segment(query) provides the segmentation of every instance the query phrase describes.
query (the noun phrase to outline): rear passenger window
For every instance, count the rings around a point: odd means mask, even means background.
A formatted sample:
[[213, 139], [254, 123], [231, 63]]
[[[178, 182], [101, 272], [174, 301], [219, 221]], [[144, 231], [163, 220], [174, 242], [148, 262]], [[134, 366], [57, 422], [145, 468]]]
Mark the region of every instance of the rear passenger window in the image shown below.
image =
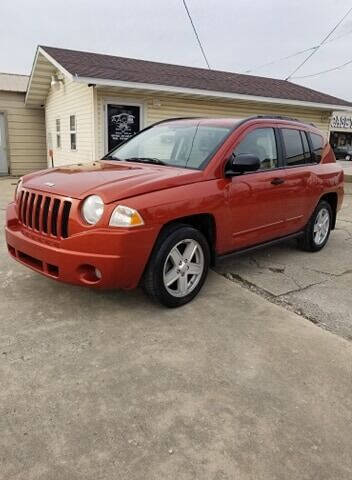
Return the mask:
[[286, 164], [289, 166], [304, 164], [306, 162], [302, 144], [301, 135], [299, 130], [289, 129], [281, 129], [282, 133], [285, 150], [286, 156]]
[[314, 154], [314, 161], [318, 164], [321, 160], [322, 156], [322, 152], [324, 144], [324, 142], [323, 137], [319, 135], [314, 133], [310, 133], [311, 141]]

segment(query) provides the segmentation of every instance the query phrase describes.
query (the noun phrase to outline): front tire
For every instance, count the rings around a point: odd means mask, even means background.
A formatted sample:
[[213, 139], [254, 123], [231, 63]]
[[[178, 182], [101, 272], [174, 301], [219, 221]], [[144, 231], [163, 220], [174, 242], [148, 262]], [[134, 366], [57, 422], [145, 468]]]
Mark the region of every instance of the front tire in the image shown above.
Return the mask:
[[303, 250], [313, 252], [321, 250], [326, 244], [329, 238], [332, 224], [332, 210], [330, 204], [322, 199], [317, 206], [310, 220], [305, 229], [303, 237], [299, 239], [299, 245]]
[[160, 303], [168, 307], [174, 308], [185, 304], [192, 300], [200, 291], [204, 283], [208, 272], [210, 260], [210, 251], [208, 242], [202, 233], [193, 227], [183, 224], [179, 224], [166, 228], [159, 237], [150, 259], [144, 275], [144, 288], [147, 294]]

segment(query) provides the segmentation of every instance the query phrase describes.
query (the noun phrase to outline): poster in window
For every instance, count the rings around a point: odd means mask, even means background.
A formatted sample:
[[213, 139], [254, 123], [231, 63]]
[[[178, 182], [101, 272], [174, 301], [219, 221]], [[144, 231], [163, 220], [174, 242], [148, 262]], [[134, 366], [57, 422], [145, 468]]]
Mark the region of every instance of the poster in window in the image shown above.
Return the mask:
[[118, 105], [107, 105], [108, 135], [108, 152], [112, 149], [135, 134], [140, 131], [140, 107], [136, 106]]

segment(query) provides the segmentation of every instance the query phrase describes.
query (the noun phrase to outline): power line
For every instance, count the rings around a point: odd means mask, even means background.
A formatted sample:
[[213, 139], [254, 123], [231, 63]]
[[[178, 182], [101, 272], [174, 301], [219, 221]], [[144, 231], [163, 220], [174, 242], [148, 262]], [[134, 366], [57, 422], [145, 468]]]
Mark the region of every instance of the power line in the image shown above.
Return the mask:
[[289, 80], [309, 59], [319, 50], [319, 49], [329, 38], [345, 19], [349, 14], [352, 10], [352, 6], [348, 11], [343, 17], [335, 26], [324, 38], [320, 43], [317, 48], [312, 51], [296, 68], [289, 76], [285, 78], [285, 80]]
[[[314, 46], [312, 47], [298, 51], [289, 55], [270, 61], [266, 63], [262, 64], [252, 67], [249, 69], [244, 71], [244, 73], [250, 73], [254, 71], [274, 64], [288, 59], [293, 58], [307, 52], [309, 52], [318, 48], [318, 46]], [[349, 31], [344, 33], [340, 35], [329, 40], [328, 41], [325, 45], [326, 45], [333, 42], [338, 40], [352, 33], [352, 30]]]
[[211, 69], [210, 65], [207, 58], [201, 42], [195, 26], [193, 22], [192, 18], [185, 0], [182, 0], [183, 2], [184, 7], [186, 11], [190, 21], [195, 35], [197, 40], [203, 56], [209, 70]]
[[350, 60], [346, 62], [345, 63], [332, 68], [311, 74], [303, 76], [291, 77], [293, 79], [303, 79], [318, 76], [322, 74], [328, 73], [333, 71], [341, 69], [351, 64], [352, 64], [352, 60]]
[[244, 73], [250, 73], [254, 71], [264, 67], [269, 66], [276, 63], [284, 60], [289, 59], [294, 57], [312, 50], [318, 48], [316, 47], [317, 46], [302, 50], [284, 57], [281, 57], [277, 59], [260, 65], [253, 67], [250, 69], [245, 71]]

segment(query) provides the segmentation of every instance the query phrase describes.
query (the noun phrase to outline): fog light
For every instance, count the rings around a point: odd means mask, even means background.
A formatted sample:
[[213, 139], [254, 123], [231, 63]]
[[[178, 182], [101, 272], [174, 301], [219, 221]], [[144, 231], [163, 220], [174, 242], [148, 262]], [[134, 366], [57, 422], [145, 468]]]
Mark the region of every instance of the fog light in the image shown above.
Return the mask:
[[78, 267], [78, 271], [80, 278], [83, 283], [90, 284], [98, 283], [102, 277], [102, 273], [99, 269], [92, 265], [86, 264], [85, 264]]

